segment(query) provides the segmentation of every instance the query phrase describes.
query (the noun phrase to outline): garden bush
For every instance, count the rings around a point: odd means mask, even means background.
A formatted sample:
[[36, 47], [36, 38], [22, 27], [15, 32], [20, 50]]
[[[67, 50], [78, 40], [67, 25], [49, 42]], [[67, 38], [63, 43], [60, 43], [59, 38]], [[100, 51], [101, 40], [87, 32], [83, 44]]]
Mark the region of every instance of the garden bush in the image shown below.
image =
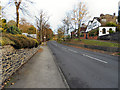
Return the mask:
[[89, 36], [97, 36], [99, 33], [99, 29], [98, 28], [90, 31], [89, 32]]
[[22, 34], [20, 30], [15, 26], [13, 26], [9, 27], [6, 31], [6, 33], [17, 34]]
[[114, 24], [116, 23], [110, 22], [105, 25], [107, 26], [112, 26], [116, 27], [118, 25]]
[[39, 42], [35, 39], [33, 39], [35, 42], [36, 43], [35, 46], [36, 48], [39, 44]]
[[80, 37], [84, 37], [84, 33], [81, 33]]
[[41, 43], [42, 43], [40, 39], [37, 39], [38, 43], [39, 46]]
[[8, 38], [4, 37], [0, 37], [0, 46], [9, 45], [14, 45], [15, 43]]
[[110, 29], [109, 32], [110, 34], [114, 33], [114, 31]]
[[23, 35], [17, 34], [16, 35], [10, 34], [3, 34], [2, 37], [5, 37], [9, 39], [15, 43], [11, 43], [12, 46], [17, 49], [26, 48], [30, 48], [37, 47], [39, 44], [39, 42], [35, 39], [27, 37]]
[[72, 39], [71, 38], [71, 36], [69, 35], [65, 38], [68, 40]]

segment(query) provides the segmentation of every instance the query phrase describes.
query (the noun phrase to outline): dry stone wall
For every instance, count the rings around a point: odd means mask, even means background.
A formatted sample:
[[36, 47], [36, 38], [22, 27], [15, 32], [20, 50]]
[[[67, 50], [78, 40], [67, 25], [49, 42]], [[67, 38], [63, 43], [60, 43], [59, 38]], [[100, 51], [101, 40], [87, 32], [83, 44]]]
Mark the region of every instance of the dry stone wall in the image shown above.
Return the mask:
[[22, 66], [20, 65], [22, 65], [30, 59], [40, 48], [40, 46], [36, 47], [38, 48], [26, 49], [21, 49], [17, 50], [12, 47], [13, 46], [7, 45], [9, 46], [5, 46], [1, 47], [1, 52], [2, 52], [1, 56], [1, 60], [0, 61], [1, 64], [0, 67], [1, 65], [0, 69], [1, 67], [0, 73], [1, 71], [0, 76], [2, 77], [1, 81], [2, 80], [1, 82], [3, 82], [7, 79], [10, 77], [8, 76], [10, 76], [17, 70]]

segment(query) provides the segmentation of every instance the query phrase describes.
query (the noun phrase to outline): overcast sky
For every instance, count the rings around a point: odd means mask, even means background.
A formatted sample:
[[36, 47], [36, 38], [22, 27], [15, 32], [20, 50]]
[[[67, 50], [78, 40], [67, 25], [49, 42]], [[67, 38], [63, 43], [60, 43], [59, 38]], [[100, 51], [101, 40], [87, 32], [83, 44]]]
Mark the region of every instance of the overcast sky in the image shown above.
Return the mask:
[[[50, 15], [50, 19], [49, 21], [52, 29], [55, 30], [58, 26], [59, 25], [61, 24], [61, 21], [64, 17], [66, 12], [68, 12], [68, 11], [73, 9], [74, 5], [78, 5], [76, 4], [81, 1], [81, 2], [85, 2], [88, 8], [89, 14], [91, 17], [91, 18], [95, 17], [99, 17], [101, 13], [106, 14], [111, 14], [116, 13], [117, 16], [118, 12], [117, 14], [118, 10], [118, 4], [119, 0], [30, 0], [34, 2], [36, 2], [28, 8], [31, 8], [29, 9], [31, 13], [31, 17], [27, 18], [27, 20], [28, 20], [32, 23], [36, 22], [35, 21], [33, 17], [38, 14], [37, 13], [37, 12], [42, 9], [46, 11], [44, 12], [48, 12], [49, 17]], [[14, 5], [10, 7], [5, 10], [6, 12], [6, 18], [10, 20], [13, 19], [15, 20], [15, 9]], [[6, 3], [10, 0], [2, 0], [2, 6], [6, 5]], [[20, 16], [23, 17], [23, 15]], [[24, 17], [26, 17], [25, 15]]]

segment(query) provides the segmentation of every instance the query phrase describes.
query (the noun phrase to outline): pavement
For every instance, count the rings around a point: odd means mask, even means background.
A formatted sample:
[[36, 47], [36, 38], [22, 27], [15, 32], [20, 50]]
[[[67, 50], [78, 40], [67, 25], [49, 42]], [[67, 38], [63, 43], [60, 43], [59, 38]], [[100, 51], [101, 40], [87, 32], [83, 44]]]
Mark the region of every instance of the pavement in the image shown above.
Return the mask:
[[61, 69], [65, 77], [70, 88], [118, 88], [118, 58], [119, 57], [110, 55], [97, 52], [94, 52], [82, 49], [71, 47], [60, 44], [55, 41], [49, 41], [47, 44], [51, 50], [53, 54], [56, 59], [56, 61]]
[[24, 66], [25, 67], [21, 67], [23, 68], [19, 70], [19, 75], [18, 73], [16, 77], [15, 75], [16, 83], [15, 81], [14, 85], [12, 85], [8, 88], [66, 88], [65, 84], [62, 78], [57, 66], [56, 65], [54, 61], [54, 59], [48, 47], [46, 46], [42, 46], [43, 51], [41, 52], [39, 52], [32, 57]]

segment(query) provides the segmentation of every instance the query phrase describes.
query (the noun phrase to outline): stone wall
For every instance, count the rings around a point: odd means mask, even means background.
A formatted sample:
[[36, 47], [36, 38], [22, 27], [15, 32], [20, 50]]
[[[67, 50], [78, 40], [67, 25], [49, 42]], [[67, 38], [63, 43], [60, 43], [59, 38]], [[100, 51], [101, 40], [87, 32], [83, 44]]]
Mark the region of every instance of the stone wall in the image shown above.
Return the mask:
[[26, 49], [21, 49], [17, 50], [12, 47], [13, 46], [7, 45], [9, 46], [4, 46], [1, 48], [2, 56], [0, 57], [2, 57], [0, 61], [2, 61], [1, 64], [1, 68], [0, 66], [1, 70], [0, 70], [2, 73], [1, 72], [2, 81], [3, 83], [6, 79], [10, 78], [8, 77], [10, 76], [17, 70], [26, 62], [38, 51], [39, 48], [40, 50], [40, 46], [36, 47], [38, 48]]
[[115, 41], [120, 43], [120, 32], [115, 32], [117, 33], [114, 33], [102, 36], [98, 37], [99, 40], [106, 40]]

